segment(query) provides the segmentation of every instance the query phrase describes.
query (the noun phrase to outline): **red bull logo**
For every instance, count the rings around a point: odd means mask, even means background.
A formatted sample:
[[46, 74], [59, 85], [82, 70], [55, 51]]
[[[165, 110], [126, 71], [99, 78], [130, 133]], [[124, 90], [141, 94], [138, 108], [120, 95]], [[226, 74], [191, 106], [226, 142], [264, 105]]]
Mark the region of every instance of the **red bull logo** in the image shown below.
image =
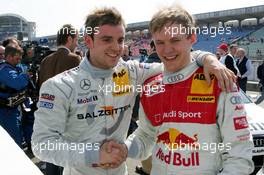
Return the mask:
[[180, 152], [175, 152], [175, 150], [183, 150], [181, 149], [195, 150], [199, 147], [198, 138], [197, 134], [195, 134], [191, 137], [178, 130], [174, 128], [169, 128], [169, 130], [157, 136], [157, 143], [161, 143], [165, 145], [166, 147], [165, 152], [164, 154], [163, 149], [159, 148], [155, 155], [158, 159], [167, 164], [172, 164], [175, 166], [182, 166], [186, 167], [193, 166], [199, 166], [199, 152], [194, 151], [189, 154], [185, 155]]
[[169, 130], [165, 132], [161, 133], [163, 134], [158, 135], [157, 140], [156, 142], [159, 143], [165, 144], [167, 148], [168, 148], [171, 150], [176, 150], [179, 148], [184, 148], [188, 147], [193, 148], [199, 148], [199, 143], [197, 143], [198, 139], [198, 138], [197, 134], [194, 134], [193, 137], [190, 137], [182, 132], [174, 128], [169, 128]]
[[176, 166], [182, 166], [186, 167], [193, 166], [199, 166], [199, 152], [192, 152], [191, 154], [185, 155], [181, 154], [181, 153], [169, 151], [169, 153], [165, 155], [160, 147], [156, 154], [156, 158], [157, 158], [163, 162], [165, 162], [167, 164], [172, 164]]

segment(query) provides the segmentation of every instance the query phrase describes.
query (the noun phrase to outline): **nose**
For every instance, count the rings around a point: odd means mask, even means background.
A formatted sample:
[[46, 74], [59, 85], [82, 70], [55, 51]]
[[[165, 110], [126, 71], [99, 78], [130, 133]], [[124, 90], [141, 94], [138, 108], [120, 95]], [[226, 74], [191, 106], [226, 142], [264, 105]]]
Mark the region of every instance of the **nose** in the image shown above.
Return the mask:
[[121, 46], [117, 41], [116, 41], [112, 43], [111, 48], [112, 50], [118, 52], [120, 50]]
[[169, 44], [165, 44], [164, 51], [165, 56], [166, 55], [171, 55], [169, 54], [173, 53], [174, 50], [173, 47], [172, 48]]

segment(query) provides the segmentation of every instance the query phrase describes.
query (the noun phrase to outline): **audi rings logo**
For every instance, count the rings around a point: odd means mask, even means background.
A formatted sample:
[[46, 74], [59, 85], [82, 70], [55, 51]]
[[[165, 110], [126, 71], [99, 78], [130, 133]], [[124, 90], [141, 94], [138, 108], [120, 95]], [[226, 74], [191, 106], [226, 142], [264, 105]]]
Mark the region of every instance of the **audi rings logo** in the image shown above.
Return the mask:
[[242, 102], [242, 98], [239, 96], [234, 96], [230, 98], [230, 102], [233, 104], [241, 104]]
[[167, 78], [167, 80], [169, 83], [173, 83], [183, 79], [184, 77], [184, 75], [182, 74], [176, 74], [178, 75], [171, 76]]
[[90, 88], [91, 84], [90, 80], [86, 79], [82, 79], [84, 80], [81, 80], [80, 84], [80, 88], [84, 90], [88, 90]]

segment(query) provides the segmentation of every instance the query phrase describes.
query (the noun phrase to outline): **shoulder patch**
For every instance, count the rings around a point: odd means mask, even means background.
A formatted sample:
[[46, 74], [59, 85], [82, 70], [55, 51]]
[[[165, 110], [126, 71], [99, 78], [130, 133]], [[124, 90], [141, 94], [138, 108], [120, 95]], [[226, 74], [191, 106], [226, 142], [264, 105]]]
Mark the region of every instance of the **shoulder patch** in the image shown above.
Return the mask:
[[113, 92], [113, 95], [116, 96], [122, 95], [126, 94], [130, 92], [130, 88], [129, 88], [131, 84], [130, 81], [129, 75], [129, 71], [127, 67], [123, 65], [121, 66], [119, 66], [112, 75], [113, 83], [114, 81], [114, 85], [116, 88], [114, 89], [119, 89], [119, 91], [115, 92]]
[[191, 94], [211, 94], [213, 93], [213, 89], [215, 82], [214, 84], [215, 78], [215, 76], [213, 75], [210, 76], [211, 80], [212, 81], [210, 86], [209, 87], [205, 79], [205, 75], [202, 73], [195, 73], [193, 76], [192, 80], [191, 89]]

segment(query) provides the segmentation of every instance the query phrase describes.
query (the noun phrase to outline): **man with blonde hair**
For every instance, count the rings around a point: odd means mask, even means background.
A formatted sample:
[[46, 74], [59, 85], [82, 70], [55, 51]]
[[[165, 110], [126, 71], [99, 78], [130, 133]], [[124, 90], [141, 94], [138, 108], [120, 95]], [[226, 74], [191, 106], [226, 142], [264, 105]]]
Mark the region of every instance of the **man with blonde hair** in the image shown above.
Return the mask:
[[252, 151], [253, 145], [252, 138], [250, 134], [243, 104], [240, 110], [236, 110], [237, 102], [233, 99], [240, 99], [240, 93], [234, 83], [232, 93], [227, 93], [220, 90], [218, 82], [213, 75], [211, 78], [212, 82], [210, 86], [206, 85], [205, 77], [203, 73], [203, 68], [198, 67], [193, 60], [191, 53], [192, 46], [196, 41], [196, 35], [192, 28], [195, 24], [191, 15], [184, 9], [180, 7], [170, 7], [161, 10], [154, 15], [150, 22], [150, 31], [156, 46], [157, 52], [165, 68], [164, 72], [145, 81], [143, 86], [156, 85], [160, 88], [163, 87], [163, 91], [154, 92], [153, 89], [143, 91], [141, 95], [139, 117], [139, 128], [127, 139], [126, 144], [128, 148], [128, 157], [139, 159], [146, 159], [152, 152], [152, 166], [151, 175], [169, 175], [173, 174], [178, 175], [232, 175], [248, 175], [253, 171], [254, 167], [252, 160]]

